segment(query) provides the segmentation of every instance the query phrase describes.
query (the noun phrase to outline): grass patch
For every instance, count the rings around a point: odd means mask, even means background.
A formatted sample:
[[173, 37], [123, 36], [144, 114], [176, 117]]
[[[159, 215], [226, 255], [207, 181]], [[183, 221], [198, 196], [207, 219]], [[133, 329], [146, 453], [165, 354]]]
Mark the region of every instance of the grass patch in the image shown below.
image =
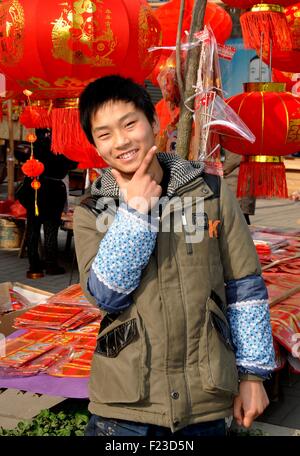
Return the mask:
[[20, 421], [15, 429], [7, 429], [0, 427], [0, 436], [83, 436], [85, 428], [89, 420], [90, 414], [87, 409], [88, 401], [84, 400], [67, 400], [50, 409], [42, 410], [37, 416], [30, 420]]

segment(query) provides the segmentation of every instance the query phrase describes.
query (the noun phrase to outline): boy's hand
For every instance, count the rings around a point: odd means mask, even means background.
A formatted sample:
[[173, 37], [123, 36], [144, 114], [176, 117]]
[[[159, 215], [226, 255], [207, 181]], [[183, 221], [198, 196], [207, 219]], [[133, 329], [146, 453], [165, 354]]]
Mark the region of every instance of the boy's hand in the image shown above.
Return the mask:
[[251, 427], [252, 424], [256, 417], [262, 414], [265, 409], [269, 404], [268, 398], [262, 382], [258, 381], [245, 380], [241, 381], [239, 395], [235, 398], [234, 403], [234, 417], [236, 420], [238, 425], [247, 428]]
[[157, 198], [161, 197], [162, 190], [161, 186], [157, 183], [157, 176], [159, 173], [159, 181], [161, 181], [162, 176], [157, 168], [158, 164], [153, 163], [157, 148], [155, 145], [149, 149], [140, 166], [129, 181], [123, 174], [115, 169], [112, 169], [112, 174], [119, 186], [123, 197], [125, 201], [129, 206], [142, 213], [147, 214], [152, 207], [157, 203]]

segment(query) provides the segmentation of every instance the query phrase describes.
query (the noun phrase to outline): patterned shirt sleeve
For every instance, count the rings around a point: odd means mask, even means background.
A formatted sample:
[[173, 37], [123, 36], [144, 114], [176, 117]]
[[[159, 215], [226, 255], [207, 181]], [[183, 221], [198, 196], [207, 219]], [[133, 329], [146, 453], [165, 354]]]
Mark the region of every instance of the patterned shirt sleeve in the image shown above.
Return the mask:
[[143, 268], [145, 268], [154, 249], [157, 235], [157, 231], [154, 225], [149, 223], [149, 219], [147, 215], [142, 214], [122, 204], [119, 208], [112, 224], [100, 244], [98, 252], [92, 264], [88, 281], [88, 287], [89, 291], [95, 298], [100, 308], [110, 313], [125, 310], [132, 302], [131, 293], [138, 287]]
[[238, 369], [241, 374], [251, 374], [256, 375], [265, 379], [276, 368], [273, 344], [267, 289], [262, 277], [254, 275], [237, 280], [231, 280], [227, 282], [226, 287], [227, 302], [228, 304], [227, 313], [231, 329], [232, 339], [236, 349], [236, 361]]

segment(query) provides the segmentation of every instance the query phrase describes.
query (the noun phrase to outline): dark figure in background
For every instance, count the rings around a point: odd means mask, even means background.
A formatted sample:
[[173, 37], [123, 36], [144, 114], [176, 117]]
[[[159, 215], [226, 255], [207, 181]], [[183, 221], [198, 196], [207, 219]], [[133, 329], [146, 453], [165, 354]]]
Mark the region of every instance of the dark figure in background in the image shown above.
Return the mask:
[[[68, 173], [68, 171], [77, 167], [77, 163], [70, 160], [61, 154], [56, 155], [51, 150], [51, 129], [36, 129], [37, 140], [34, 144], [34, 157], [44, 163], [45, 169], [43, 173], [40, 177], [41, 186], [37, 194], [39, 216], [35, 216], [35, 208], [34, 199], [35, 193], [31, 186], [32, 179], [26, 176], [20, 189], [16, 194], [16, 197], [27, 210], [27, 250], [29, 262], [29, 269], [26, 276], [33, 279], [43, 277], [45, 268], [45, 274], [56, 275], [65, 273], [65, 269], [57, 263], [58, 244], [57, 240], [59, 227], [61, 222], [61, 217], [67, 198], [66, 187], [63, 180]], [[41, 225], [43, 225], [44, 231], [44, 245], [45, 261], [41, 260], [38, 247], [39, 242]]]

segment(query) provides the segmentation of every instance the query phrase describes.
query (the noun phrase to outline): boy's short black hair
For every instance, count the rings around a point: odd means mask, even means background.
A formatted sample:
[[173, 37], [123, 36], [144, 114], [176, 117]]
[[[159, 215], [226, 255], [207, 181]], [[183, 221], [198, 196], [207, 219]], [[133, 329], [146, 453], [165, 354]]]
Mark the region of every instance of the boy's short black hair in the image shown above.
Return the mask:
[[136, 83], [131, 79], [122, 77], [118, 75], [110, 75], [98, 79], [90, 83], [83, 91], [80, 97], [79, 104], [80, 122], [89, 142], [94, 145], [91, 128], [91, 118], [100, 107], [111, 101], [117, 101], [132, 102], [136, 108], [144, 113], [151, 125], [152, 125], [155, 119], [155, 108], [147, 91], [140, 85]]

